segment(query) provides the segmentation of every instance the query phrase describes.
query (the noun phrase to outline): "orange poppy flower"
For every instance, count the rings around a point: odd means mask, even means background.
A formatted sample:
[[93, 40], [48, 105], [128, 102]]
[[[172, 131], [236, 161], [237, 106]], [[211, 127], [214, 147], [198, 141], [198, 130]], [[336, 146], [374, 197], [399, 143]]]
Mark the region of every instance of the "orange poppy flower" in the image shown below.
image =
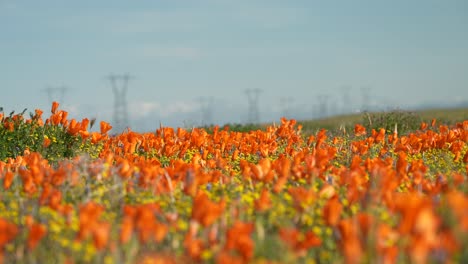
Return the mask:
[[26, 169], [20, 168], [19, 171], [23, 184], [23, 190], [27, 193], [32, 194], [36, 192], [37, 190], [37, 188], [33, 178], [30, 171]]
[[327, 138], [327, 134], [326, 136], [327, 131], [325, 129], [321, 129], [317, 134], [316, 137], [316, 141], [315, 148], [318, 149], [320, 148]]
[[244, 261], [247, 262], [253, 257], [254, 242], [250, 236], [254, 229], [254, 225], [251, 223], [247, 223], [239, 221], [236, 221], [233, 225], [226, 233], [226, 239], [225, 250], [236, 250], [241, 256]]
[[309, 146], [315, 141], [315, 137], [316, 136], [312, 135], [308, 137], [307, 144]]
[[68, 116], [68, 112], [61, 110], [63, 111], [59, 111], [61, 112], [61, 116], [60, 123], [61, 124], [65, 127], [66, 127], [68, 122], [67, 118]]
[[397, 173], [401, 176], [406, 176], [407, 174], [408, 167], [408, 163], [406, 159], [407, 158], [407, 154], [405, 152], [401, 151], [399, 152], [398, 153], [398, 159], [396, 163], [396, 169]]
[[55, 101], [52, 103], [51, 113], [54, 114], [55, 114], [59, 106], [59, 103]]
[[128, 205], [124, 206], [124, 215], [121, 228], [119, 239], [121, 243], [125, 243], [129, 241], [134, 230], [134, 228], [137, 232], [140, 243], [145, 243], [152, 239], [153, 241], [158, 242], [162, 241], [165, 237], [169, 229], [167, 225], [161, 223], [157, 220], [156, 215], [161, 213], [158, 204], [148, 204], [132, 206]]
[[[88, 125], [90, 124], [90, 120], [87, 118], [83, 118], [81, 122], [79, 123], [80, 125], [80, 130], [85, 131], [88, 129]], [[94, 124], [95, 120], [94, 118], [91, 122], [91, 127]]]
[[135, 263], [140, 264], [175, 264], [182, 263], [182, 261], [176, 256], [172, 254], [164, 253], [149, 253], [137, 259]]
[[398, 255], [398, 249], [397, 244], [399, 237], [398, 232], [386, 224], [380, 224], [377, 228], [376, 235], [377, 239], [376, 244], [377, 251], [382, 259], [382, 263], [395, 263]]
[[4, 122], [4, 126], [7, 130], [12, 131], [14, 131], [14, 123], [10, 121], [6, 120]]
[[204, 249], [204, 244], [202, 240], [201, 239], [193, 238], [191, 234], [187, 233], [184, 239], [184, 240], [183, 244], [186, 252], [190, 257], [191, 258], [196, 261], [200, 261], [202, 252]]
[[413, 229], [413, 232], [423, 238], [425, 242], [430, 247], [435, 247], [438, 242], [438, 238], [437, 233], [440, 221], [439, 217], [434, 213], [432, 208], [428, 206], [421, 210], [416, 218]]
[[51, 208], [55, 210], [59, 210], [60, 206], [61, 206], [62, 194], [59, 190], [55, 189], [53, 190], [52, 190], [50, 195], [49, 198], [49, 203], [48, 203], [50, 207]]
[[322, 243], [321, 239], [315, 235], [313, 231], [309, 231], [303, 234], [294, 228], [286, 228], [282, 227], [284, 228], [280, 228], [279, 233], [280, 238], [290, 247], [294, 250], [295, 253], [300, 256], [304, 256], [310, 248], [320, 246]]
[[366, 133], [366, 128], [363, 126], [359, 124], [356, 124], [354, 130], [355, 136], [359, 137], [360, 136], [366, 135], [367, 131]]
[[[274, 171], [271, 170], [271, 161], [267, 158], [263, 158], [257, 163], [259, 164], [248, 163], [246, 160], [245, 162], [249, 167], [253, 175], [255, 180], [260, 181], [266, 182], [270, 182], [274, 177], [275, 176]], [[246, 166], [244, 169], [246, 173], [249, 171]], [[248, 175], [243, 174], [246, 176]]]
[[375, 133], [374, 138], [374, 139], [376, 143], [380, 143], [384, 142], [385, 138], [385, 129], [383, 128], [381, 128], [378, 133]]
[[208, 241], [210, 246], [212, 247], [218, 244], [219, 240], [218, 238], [219, 232], [219, 226], [218, 224], [214, 224], [209, 228], [208, 235]]
[[12, 171], [8, 170], [5, 174], [4, 178], [3, 179], [3, 186], [5, 190], [8, 190], [10, 188], [13, 181], [15, 175]]
[[278, 174], [278, 178], [273, 188], [273, 191], [277, 193], [281, 191], [286, 183], [288, 179], [291, 174], [292, 163], [291, 160], [284, 156], [280, 156], [274, 163], [273, 166], [277, 172]]
[[43, 113], [44, 112], [40, 109], [35, 109], [35, 112], [34, 119], [36, 119], [36, 120], [41, 118]]
[[89, 235], [93, 233], [95, 228], [99, 224], [98, 220], [104, 210], [104, 207], [92, 201], [80, 206], [79, 213], [79, 230], [77, 236], [78, 240], [86, 239]]
[[358, 228], [354, 219], [350, 218], [346, 219], [340, 221], [338, 225], [338, 229], [340, 233], [341, 237], [339, 244], [342, 251], [344, 255], [346, 263], [360, 263], [364, 253], [359, 237]]
[[448, 262], [451, 256], [460, 250], [460, 245], [456, 238], [454, 234], [451, 230], [450, 230], [445, 229], [440, 232], [439, 237], [439, 241], [440, 247], [439, 247], [445, 254], [446, 252], [446, 261]]
[[374, 218], [369, 214], [365, 212], [359, 212], [357, 216], [357, 219], [361, 233], [363, 237], [367, 237], [369, 233], [374, 222]]
[[51, 140], [47, 137], [45, 137], [43, 141], [43, 147], [46, 148], [50, 146], [51, 142]]
[[191, 219], [195, 220], [204, 226], [208, 226], [215, 222], [219, 218], [223, 212], [226, 205], [226, 201], [222, 200], [218, 203], [212, 202], [208, 197], [206, 193], [200, 190], [194, 199], [192, 208], [192, 212]]
[[134, 226], [134, 222], [132, 218], [128, 216], [126, 216], [122, 219], [121, 232], [120, 230], [119, 241], [122, 243], [126, 243], [130, 240], [133, 233]]
[[267, 189], [263, 189], [260, 195], [259, 199], [256, 200], [254, 206], [255, 204], [255, 209], [260, 212], [266, 211], [266, 210], [270, 209], [272, 205], [271, 204], [270, 194], [268, 190]]
[[133, 168], [127, 159], [119, 159], [117, 163], [118, 163], [119, 167], [118, 172], [121, 177], [126, 179], [130, 177], [131, 177], [132, 174], [134, 170]]
[[338, 196], [336, 195], [332, 197], [332, 198], [328, 200], [323, 209], [323, 217], [324, 219], [326, 224], [330, 226], [335, 226], [338, 224], [343, 208], [343, 206], [339, 200]]
[[100, 130], [101, 134], [105, 134], [112, 129], [112, 126], [108, 123], [104, 121], [101, 121], [100, 124]]
[[100, 221], [94, 228], [93, 227], [92, 234], [93, 244], [97, 250], [101, 250], [105, 248], [107, 246], [109, 239], [110, 231], [111, 227], [110, 223]]
[[1, 218], [0, 219], [0, 252], [2, 251], [4, 246], [15, 238], [19, 231], [18, 227], [14, 224], [9, 222], [8, 221]]
[[47, 229], [45, 225], [37, 223], [32, 223], [30, 227], [29, 228], [29, 232], [27, 242], [27, 246], [29, 250], [33, 250], [37, 245], [42, 238], [46, 235], [47, 231]]
[[98, 143], [103, 137], [102, 134], [96, 132], [92, 132], [91, 135], [91, 142], [94, 144]]
[[216, 263], [219, 264], [245, 264], [246, 262], [239, 256], [232, 254], [230, 254], [227, 250], [223, 250], [217, 255], [216, 259]]
[[153, 235], [154, 235], [153, 238], [155, 242], [161, 242], [166, 236], [169, 231], [169, 227], [166, 225], [157, 221], [154, 222]]
[[425, 122], [421, 122], [420, 126], [420, 130], [426, 130], [428, 126], [429, 125]]
[[307, 189], [303, 187], [292, 187], [288, 189], [288, 193], [292, 196], [296, 210], [302, 212], [306, 209], [315, 201], [316, 197], [316, 196], [315, 192], [311, 189]]
[[463, 193], [458, 191], [452, 190], [447, 195], [447, 200], [448, 204], [452, 210], [451, 210], [455, 216], [457, 220], [456, 222], [458, 227], [464, 232], [468, 232], [468, 211], [465, 209], [468, 208], [468, 196]]
[[67, 128], [67, 132], [71, 135], [73, 136], [77, 134], [78, 134], [81, 129], [81, 125], [74, 119], [72, 119], [69, 123]]

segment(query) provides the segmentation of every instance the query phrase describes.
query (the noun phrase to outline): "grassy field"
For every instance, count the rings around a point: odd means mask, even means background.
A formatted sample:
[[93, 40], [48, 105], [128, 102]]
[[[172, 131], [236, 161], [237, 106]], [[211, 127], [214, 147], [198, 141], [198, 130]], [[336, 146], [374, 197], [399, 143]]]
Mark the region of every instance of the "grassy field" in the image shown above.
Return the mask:
[[[299, 120], [298, 123], [302, 124], [304, 131], [316, 132], [318, 130], [322, 128], [334, 131], [339, 130], [341, 126], [352, 130], [354, 124], [359, 123], [369, 127], [378, 128], [381, 126], [385, 126], [393, 121], [391, 119], [392, 115], [398, 120], [405, 122], [409, 121], [414, 122], [418, 125], [422, 122], [426, 122], [430, 123], [433, 118], [444, 124], [453, 124], [464, 120], [468, 120], [468, 108], [456, 108], [450, 109], [444, 108], [446, 109], [431, 109], [412, 111], [397, 110], [388, 112], [362, 113], [338, 116], [323, 119], [313, 120]], [[391, 118], [379, 120], [380, 116], [387, 116]], [[402, 120], [402, 117], [407, 117], [411, 117], [410, 120]]]
[[110, 136], [111, 124], [101, 121], [98, 131], [90, 132], [91, 121], [68, 119], [68, 114], [55, 102], [47, 118], [39, 108], [27, 117], [25, 113], [7, 116], [0, 112], [0, 263], [468, 263], [468, 231], [468, 122], [465, 110], [373, 113], [302, 122], [281, 119], [273, 126], [240, 126], [186, 129], [163, 127], [149, 133], [128, 132]]
[[[451, 125], [464, 120], [468, 120], [468, 108], [442, 108], [440, 109], [431, 109], [412, 111], [398, 110], [383, 112], [359, 113], [328, 117], [323, 119], [297, 120], [297, 123], [303, 126], [302, 131], [307, 134], [314, 134], [322, 128], [332, 132], [338, 132], [344, 129], [352, 130], [357, 122], [369, 129], [377, 129], [388, 126], [394, 128], [395, 124], [406, 127], [410, 126], [413, 130], [419, 127], [421, 122], [425, 122], [430, 123], [434, 119], [443, 124]], [[236, 131], [247, 131], [259, 129], [263, 129], [274, 124], [270, 123], [266, 123], [261, 125], [251, 124], [242, 125], [238, 124], [230, 124], [230, 129]]]

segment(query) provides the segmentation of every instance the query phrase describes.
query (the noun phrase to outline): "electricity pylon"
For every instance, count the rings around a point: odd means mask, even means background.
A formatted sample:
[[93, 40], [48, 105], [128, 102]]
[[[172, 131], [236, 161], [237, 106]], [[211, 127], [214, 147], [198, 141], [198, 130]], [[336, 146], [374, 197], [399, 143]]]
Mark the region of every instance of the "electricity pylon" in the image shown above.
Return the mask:
[[318, 96], [318, 109], [319, 109], [318, 113], [321, 118], [326, 117], [328, 114], [328, 102], [329, 96], [324, 94], [322, 94]]
[[282, 107], [282, 115], [287, 118], [291, 118], [291, 107], [293, 103], [294, 99], [291, 97], [281, 97], [280, 99], [280, 103]]
[[366, 86], [365, 87], [361, 87], [362, 99], [362, 103], [361, 112], [365, 112], [370, 110], [370, 89], [371, 91], [370, 87]]
[[202, 120], [201, 122], [202, 126], [212, 125], [213, 123], [212, 119], [213, 97], [203, 97], [199, 98], [200, 103], [200, 107], [202, 114]]
[[255, 123], [259, 123], [259, 110], [258, 106], [259, 96], [262, 90], [258, 89], [248, 89], [244, 92], [246, 92], [248, 99], [248, 123], [255, 124]]
[[112, 74], [107, 77], [111, 83], [112, 88], [114, 95], [114, 101], [113, 124], [113, 131], [117, 133], [121, 133], [125, 129], [128, 127], [128, 115], [126, 97], [128, 86], [128, 81], [132, 78], [129, 74], [119, 75]]
[[341, 92], [342, 100], [342, 111], [341, 109], [342, 114], [348, 114], [352, 108], [350, 104], [351, 103], [350, 96], [350, 89], [352, 89], [348, 86], [344, 86], [341, 88], [342, 94]]

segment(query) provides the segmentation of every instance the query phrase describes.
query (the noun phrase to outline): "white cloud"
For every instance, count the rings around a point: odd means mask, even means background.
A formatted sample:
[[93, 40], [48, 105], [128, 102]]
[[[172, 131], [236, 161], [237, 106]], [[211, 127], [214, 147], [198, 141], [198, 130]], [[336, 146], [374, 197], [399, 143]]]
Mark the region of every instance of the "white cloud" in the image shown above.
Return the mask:
[[199, 106], [196, 102], [186, 101], [178, 101], [170, 103], [149, 102], [141, 101], [131, 102], [129, 105], [129, 114], [131, 118], [143, 118], [152, 115], [163, 117], [168, 117], [173, 115], [193, 113], [194, 112], [199, 111]]
[[76, 104], [70, 104], [66, 103], [62, 105], [60, 105], [60, 108], [66, 111], [72, 116], [80, 116], [78, 115], [82, 114], [80, 110], [80, 105]]
[[161, 109], [161, 105], [159, 103], [155, 102], [146, 102], [142, 101], [144, 102], [131, 102], [129, 105], [129, 114], [131, 118], [142, 118], [147, 116], [151, 114], [152, 113], [159, 111]]
[[199, 106], [197, 103], [188, 101], [189, 102], [183, 101], [179, 101], [172, 103], [168, 104], [162, 109], [161, 114], [164, 117], [166, 117], [173, 114], [184, 113], [191, 113], [199, 110]]

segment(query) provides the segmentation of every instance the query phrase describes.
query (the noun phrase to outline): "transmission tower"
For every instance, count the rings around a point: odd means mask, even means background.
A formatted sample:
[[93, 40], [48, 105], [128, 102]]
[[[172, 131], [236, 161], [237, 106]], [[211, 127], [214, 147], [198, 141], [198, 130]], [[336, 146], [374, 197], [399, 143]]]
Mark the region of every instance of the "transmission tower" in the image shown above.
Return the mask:
[[344, 86], [341, 88], [342, 104], [342, 111], [341, 109], [342, 114], [348, 114], [352, 108], [351, 109], [350, 103], [351, 105], [350, 94], [350, 87], [348, 86]]
[[132, 78], [129, 74], [120, 75], [116, 75], [112, 74], [107, 77], [111, 83], [112, 88], [114, 95], [114, 105], [113, 122], [114, 132], [119, 133], [123, 132], [124, 129], [128, 127], [128, 113], [127, 108], [126, 95], [128, 87], [128, 81]]
[[370, 87], [366, 86], [365, 87], [361, 87], [362, 99], [362, 105], [361, 112], [369, 111], [370, 103]]
[[213, 98], [214, 97], [202, 97], [198, 100], [200, 101], [200, 106], [202, 114], [202, 123], [201, 121], [202, 126], [210, 125], [213, 124], [212, 118]]
[[284, 117], [291, 118], [291, 107], [293, 103], [294, 99], [291, 97], [281, 97], [280, 99], [280, 103], [282, 107], [283, 114], [282, 114]]
[[47, 94], [47, 96], [49, 101], [49, 105], [51, 105], [53, 101], [56, 101], [62, 104], [63, 104], [65, 92], [67, 91], [67, 89], [63, 84], [62, 86], [52, 87], [48, 87], [42, 90]]
[[328, 102], [328, 110], [327, 112], [328, 116], [332, 116], [337, 114], [339, 112], [338, 105], [337, 101], [335, 97], [330, 97], [330, 100]]
[[254, 124], [255, 123], [259, 123], [259, 115], [258, 102], [261, 91], [260, 89], [248, 89], [244, 92], [246, 92], [248, 99], [248, 111], [249, 109], [248, 116], [248, 123]]
[[318, 112], [320, 117], [326, 117], [328, 114], [328, 102], [329, 96], [327, 95], [321, 94], [323, 95], [319, 95], [318, 98], [319, 103], [318, 105], [319, 109]]

